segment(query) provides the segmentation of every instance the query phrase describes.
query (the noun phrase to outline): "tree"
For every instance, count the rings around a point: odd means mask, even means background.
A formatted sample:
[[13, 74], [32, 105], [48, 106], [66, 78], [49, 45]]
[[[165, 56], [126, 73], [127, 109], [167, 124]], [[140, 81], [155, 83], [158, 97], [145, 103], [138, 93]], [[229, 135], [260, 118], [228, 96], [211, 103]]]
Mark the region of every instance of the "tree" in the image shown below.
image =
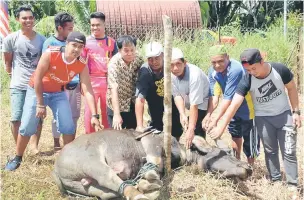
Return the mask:
[[237, 12], [238, 12], [240, 5], [243, 2], [239, 1], [210, 1], [208, 2], [210, 9], [210, 16], [209, 27], [214, 28], [216, 28], [220, 26], [226, 25], [230, 23], [235, 20]]

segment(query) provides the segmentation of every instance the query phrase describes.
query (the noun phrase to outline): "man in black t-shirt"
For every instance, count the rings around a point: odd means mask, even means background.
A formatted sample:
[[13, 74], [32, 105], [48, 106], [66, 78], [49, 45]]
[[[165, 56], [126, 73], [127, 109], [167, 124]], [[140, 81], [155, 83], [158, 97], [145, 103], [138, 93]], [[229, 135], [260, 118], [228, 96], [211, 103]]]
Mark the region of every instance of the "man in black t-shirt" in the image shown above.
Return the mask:
[[[144, 104], [146, 99], [149, 107], [149, 112], [151, 119], [150, 126], [158, 130], [163, 131], [163, 117], [164, 107], [163, 103], [164, 95], [164, 76], [163, 71], [164, 65], [163, 48], [161, 44], [157, 42], [152, 42], [146, 45], [146, 52], [147, 62], [142, 65], [140, 69], [137, 81], [136, 88], [136, 95], [135, 110], [136, 114], [137, 126], [136, 130], [141, 131], [144, 129], [143, 124]], [[179, 118], [178, 111], [174, 103], [172, 105], [172, 135], [181, 135], [183, 131], [180, 122]]]

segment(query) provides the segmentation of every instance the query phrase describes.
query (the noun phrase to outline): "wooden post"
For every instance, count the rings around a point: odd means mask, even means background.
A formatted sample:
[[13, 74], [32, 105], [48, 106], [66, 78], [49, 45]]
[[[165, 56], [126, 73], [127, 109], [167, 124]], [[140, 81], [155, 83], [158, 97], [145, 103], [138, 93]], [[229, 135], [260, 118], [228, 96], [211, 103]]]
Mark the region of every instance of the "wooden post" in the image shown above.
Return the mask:
[[301, 79], [297, 82], [299, 82], [298, 88], [302, 88], [300, 90], [300, 95], [303, 95], [304, 91], [304, 60], [304, 44], [303, 34], [304, 28], [302, 27], [301, 26], [299, 33], [299, 51], [298, 56], [299, 60], [298, 67], [298, 73], [303, 75], [302, 76], [302, 78], [300, 74], [299, 79]]
[[170, 68], [172, 52], [173, 35], [172, 26], [172, 21], [167, 15], [163, 15], [162, 17], [163, 21], [165, 40], [164, 49], [164, 119], [164, 145], [166, 157], [166, 161], [165, 165], [166, 169], [166, 173], [169, 173], [171, 170], [171, 142], [172, 120], [172, 101], [171, 80], [171, 72]]

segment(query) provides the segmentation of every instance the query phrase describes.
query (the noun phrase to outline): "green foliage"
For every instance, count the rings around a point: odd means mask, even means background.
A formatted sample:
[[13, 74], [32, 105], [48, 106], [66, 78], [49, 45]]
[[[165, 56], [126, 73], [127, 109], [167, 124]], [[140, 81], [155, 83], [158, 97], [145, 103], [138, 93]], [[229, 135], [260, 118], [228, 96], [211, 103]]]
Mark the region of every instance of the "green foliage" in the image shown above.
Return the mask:
[[210, 15], [210, 8], [208, 2], [199, 1], [200, 8], [201, 14], [202, 23], [203, 27], [207, 27], [209, 21]]
[[86, 1], [80, 0], [65, 0], [64, 3], [64, 7], [68, 13], [73, 13], [73, 17], [75, 18], [75, 25], [76, 30], [78, 30], [88, 35], [90, 32], [89, 17], [91, 12], [95, 12], [96, 10], [96, 2], [93, 0]]
[[20, 25], [18, 21], [16, 20], [14, 16], [10, 16], [9, 19], [9, 27], [11, 32], [14, 32], [20, 29]]
[[36, 24], [34, 30], [35, 28], [35, 31], [43, 35], [48, 38], [50, 36], [55, 34], [55, 27], [54, 20], [54, 16], [47, 16], [42, 19]]
[[[9, 89], [10, 79], [4, 68], [5, 67], [0, 67], [0, 79], [1, 83], [0, 87], [1, 99], [1, 106], [5, 106], [9, 105], [9, 97], [10, 97], [9, 93]], [[2, 66], [4, 65], [0, 60], [0, 66]]]
[[10, 0], [8, 5], [9, 7], [9, 11], [11, 16], [13, 16], [15, 15], [15, 11], [19, 6], [24, 5], [26, 4], [31, 6], [35, 17], [37, 21], [38, 21], [47, 15], [50, 16], [56, 14], [55, 3], [57, 1], [32, 0]]

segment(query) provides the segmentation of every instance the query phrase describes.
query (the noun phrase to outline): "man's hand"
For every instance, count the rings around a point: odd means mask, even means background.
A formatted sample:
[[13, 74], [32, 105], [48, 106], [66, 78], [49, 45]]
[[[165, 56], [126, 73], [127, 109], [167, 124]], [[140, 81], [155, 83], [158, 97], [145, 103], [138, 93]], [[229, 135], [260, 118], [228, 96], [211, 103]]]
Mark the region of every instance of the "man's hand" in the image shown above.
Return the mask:
[[100, 122], [97, 118], [93, 117], [91, 118], [91, 122], [92, 128], [93, 126], [96, 132], [101, 130], [104, 129], [104, 126], [100, 124]]
[[187, 130], [188, 126], [188, 118], [185, 114], [181, 114], [180, 117], [180, 122], [182, 126], [184, 129], [185, 130]]
[[296, 126], [298, 128], [302, 127], [301, 126], [301, 119], [299, 114], [295, 113], [294, 113], [292, 117], [293, 117], [293, 122], [294, 126]]
[[213, 118], [214, 119], [211, 119], [208, 125], [207, 132], [210, 132], [213, 128], [217, 126], [218, 121], [217, 120]]
[[222, 127], [218, 126], [213, 128], [208, 132], [207, 132], [213, 140], [217, 139], [221, 137], [224, 131], [223, 131]]
[[209, 115], [207, 114], [204, 118], [202, 122], [202, 127], [205, 131], [206, 130], [208, 129], [208, 125], [209, 125], [211, 119], [211, 115]]
[[36, 111], [36, 117], [39, 118], [44, 119], [46, 116], [47, 112], [46, 111], [46, 107], [44, 106], [37, 106]]
[[194, 129], [188, 129], [186, 133], [186, 149], [190, 149], [190, 147], [191, 147], [194, 136]]
[[136, 129], [137, 132], [139, 132], [143, 133], [144, 131], [144, 127], [140, 126], [137, 126]]
[[121, 115], [119, 114], [114, 114], [113, 119], [113, 128], [117, 130], [122, 130], [122, 125], [123, 121]]

